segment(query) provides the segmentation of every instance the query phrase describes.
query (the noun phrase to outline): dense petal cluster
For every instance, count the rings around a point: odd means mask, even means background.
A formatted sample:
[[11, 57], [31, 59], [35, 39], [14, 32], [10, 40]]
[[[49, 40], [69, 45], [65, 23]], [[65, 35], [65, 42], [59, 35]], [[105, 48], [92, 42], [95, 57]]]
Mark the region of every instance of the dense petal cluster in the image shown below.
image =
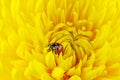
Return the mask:
[[[0, 0], [0, 80], [120, 80], [120, 37], [119, 32], [120, 34], [120, 0]], [[49, 44], [58, 43], [63, 46], [63, 50], [58, 54], [51, 50]]]

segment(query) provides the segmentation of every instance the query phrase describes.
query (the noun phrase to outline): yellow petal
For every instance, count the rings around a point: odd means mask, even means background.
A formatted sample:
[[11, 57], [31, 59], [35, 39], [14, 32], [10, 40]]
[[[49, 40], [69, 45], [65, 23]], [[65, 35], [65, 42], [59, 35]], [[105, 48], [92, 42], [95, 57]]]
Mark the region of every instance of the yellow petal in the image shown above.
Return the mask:
[[61, 61], [60, 67], [64, 69], [66, 72], [71, 66], [72, 68], [72, 61], [73, 57], [70, 57], [66, 59], [62, 62]]
[[41, 73], [41, 80], [54, 80], [49, 74], [45, 73]]
[[94, 63], [95, 61], [95, 54], [92, 50], [91, 52], [91, 56], [88, 58], [86, 64], [85, 62], [85, 66], [88, 66]]
[[12, 74], [12, 80], [22, 80], [22, 77], [19, 71], [15, 69], [13, 69]]
[[45, 58], [46, 64], [49, 69], [53, 69], [56, 65], [55, 58], [52, 52], [48, 52], [50, 53], [46, 54]]
[[16, 51], [18, 56], [21, 58], [25, 59], [25, 60], [29, 61], [33, 59], [33, 56], [31, 55], [32, 51], [32, 45], [26, 42], [21, 42], [17, 49], [17, 51]]
[[85, 50], [86, 54], [90, 55], [87, 53], [90, 53], [92, 49], [92, 46], [90, 42], [88, 41], [90, 40], [85, 39], [87, 38], [82, 37], [80, 38], [79, 39], [75, 41], [75, 43]]
[[25, 75], [26, 79], [31, 80], [31, 72], [29, 68], [30, 67], [27, 67], [24, 72], [24, 77]]
[[81, 80], [81, 78], [79, 76], [75, 75], [69, 78], [71, 79], [68, 80]]
[[35, 7], [35, 13], [38, 13], [44, 11], [44, 2], [43, 1], [45, 0], [38, 0]]
[[110, 76], [119, 76], [120, 74], [120, 63], [115, 63], [107, 67], [107, 74]]
[[[45, 33], [46, 29], [44, 29], [42, 22], [40, 19], [41, 14], [36, 14], [35, 19], [35, 28], [36, 26], [34, 34], [35, 32], [37, 36], [37, 40], [38, 39], [41, 41], [43, 41], [44, 35], [44, 31]], [[41, 1], [43, 0], [39, 0]], [[39, 27], [40, 26], [42, 27]]]
[[117, 62], [120, 62], [120, 56], [119, 51], [120, 53], [120, 47], [115, 47], [117, 48], [110, 48], [110, 51], [112, 52], [109, 53], [108, 60], [107, 64], [113, 64]]
[[59, 67], [64, 60], [62, 54], [61, 53], [57, 59], [57, 63]]
[[12, 15], [15, 19], [16, 17], [16, 15], [18, 15], [20, 4], [19, 6], [20, 2], [19, 0], [12, 0], [11, 3], [11, 9]]
[[61, 68], [59, 67], [55, 67], [52, 72], [52, 77], [58, 80], [60, 80], [63, 76], [65, 71]]
[[35, 59], [44, 64], [45, 64], [45, 56], [42, 54], [36, 51], [32, 51], [34, 52], [32, 54]]
[[104, 72], [105, 67], [106, 66], [102, 65], [98, 67], [96, 67], [96, 68], [92, 70], [92, 69], [87, 71], [86, 69], [85, 73], [84, 71], [81, 76], [83, 80], [92, 80], [98, 76], [102, 75]]
[[13, 62], [14, 67], [18, 69], [22, 69], [26, 67], [27, 65], [27, 63], [23, 60], [17, 60]]
[[111, 29], [111, 22], [109, 22], [105, 24], [100, 27], [100, 29], [96, 29], [96, 33], [97, 32], [95, 37], [93, 41], [92, 42], [93, 47], [96, 48], [100, 48], [105, 42], [105, 41], [109, 39], [110, 35], [111, 32], [112, 34]]
[[76, 75], [80, 76], [81, 72], [81, 68], [79, 67], [76, 68], [76, 70], [74, 66], [73, 68], [69, 69], [70, 70], [66, 73], [71, 76]]
[[75, 67], [69, 69], [67, 73], [67, 74], [71, 76], [76, 75], [80, 76], [82, 67], [82, 61], [79, 61], [79, 64]]
[[110, 47], [108, 42], [105, 42], [105, 43], [102, 48], [98, 49], [96, 52], [96, 57], [95, 55], [96, 60], [95, 61], [95, 65], [102, 65], [106, 63], [107, 61], [107, 59], [109, 55], [110, 51]]
[[56, 8], [55, 0], [50, 0], [48, 1], [47, 10], [47, 15], [49, 19], [52, 19], [50, 18], [55, 19], [54, 17], [56, 16], [52, 15], [52, 13], [53, 15]]
[[27, 2], [26, 7], [29, 13], [30, 12], [34, 12], [35, 1], [33, 0], [31, 0]]
[[[36, 60], [34, 60], [30, 62], [28, 68], [29, 66], [29, 70], [31, 71], [29, 71], [31, 75], [39, 79], [40, 79], [41, 75], [43, 74], [46, 73], [46, 67], [41, 63]], [[42, 74], [41, 74], [41, 73], [42, 73]]]

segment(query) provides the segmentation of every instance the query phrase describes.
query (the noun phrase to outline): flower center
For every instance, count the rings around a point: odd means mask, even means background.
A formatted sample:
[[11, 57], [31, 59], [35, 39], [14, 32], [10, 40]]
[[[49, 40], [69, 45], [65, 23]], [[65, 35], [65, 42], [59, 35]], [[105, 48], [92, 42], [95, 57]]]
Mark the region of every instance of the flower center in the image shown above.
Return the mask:
[[48, 39], [44, 42], [48, 45], [51, 43], [58, 43], [62, 45], [63, 47], [63, 51], [62, 55], [64, 59], [69, 58], [67, 57], [75, 56], [75, 63], [77, 63], [81, 60], [79, 59], [83, 59], [83, 57], [87, 55], [88, 56], [92, 55], [91, 54], [92, 48], [91, 41], [94, 37], [94, 32], [90, 30], [89, 29], [88, 31], [86, 26], [83, 26], [79, 28], [73, 27], [75, 26], [69, 23], [65, 24], [61, 23], [57, 25], [56, 24], [55, 28], [52, 28], [54, 29], [50, 31], [50, 32], [44, 37]]

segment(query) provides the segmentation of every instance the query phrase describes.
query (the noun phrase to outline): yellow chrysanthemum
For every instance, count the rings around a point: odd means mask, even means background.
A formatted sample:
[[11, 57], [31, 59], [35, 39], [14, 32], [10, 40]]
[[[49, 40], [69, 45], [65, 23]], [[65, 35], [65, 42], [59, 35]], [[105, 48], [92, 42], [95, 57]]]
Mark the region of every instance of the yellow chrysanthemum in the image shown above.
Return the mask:
[[[120, 34], [120, 0], [0, 0], [0, 80], [120, 80]], [[61, 49], [59, 54], [50, 48], [50, 44], [54, 44], [59, 43], [63, 48], [63, 50]]]

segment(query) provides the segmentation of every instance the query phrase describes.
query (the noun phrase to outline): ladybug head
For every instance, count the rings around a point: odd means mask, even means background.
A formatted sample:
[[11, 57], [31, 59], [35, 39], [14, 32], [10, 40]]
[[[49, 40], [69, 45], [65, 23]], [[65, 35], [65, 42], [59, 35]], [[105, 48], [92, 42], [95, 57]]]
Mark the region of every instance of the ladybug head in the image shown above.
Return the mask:
[[59, 44], [57, 43], [53, 43], [49, 44], [49, 45], [52, 50], [56, 50], [58, 48]]

